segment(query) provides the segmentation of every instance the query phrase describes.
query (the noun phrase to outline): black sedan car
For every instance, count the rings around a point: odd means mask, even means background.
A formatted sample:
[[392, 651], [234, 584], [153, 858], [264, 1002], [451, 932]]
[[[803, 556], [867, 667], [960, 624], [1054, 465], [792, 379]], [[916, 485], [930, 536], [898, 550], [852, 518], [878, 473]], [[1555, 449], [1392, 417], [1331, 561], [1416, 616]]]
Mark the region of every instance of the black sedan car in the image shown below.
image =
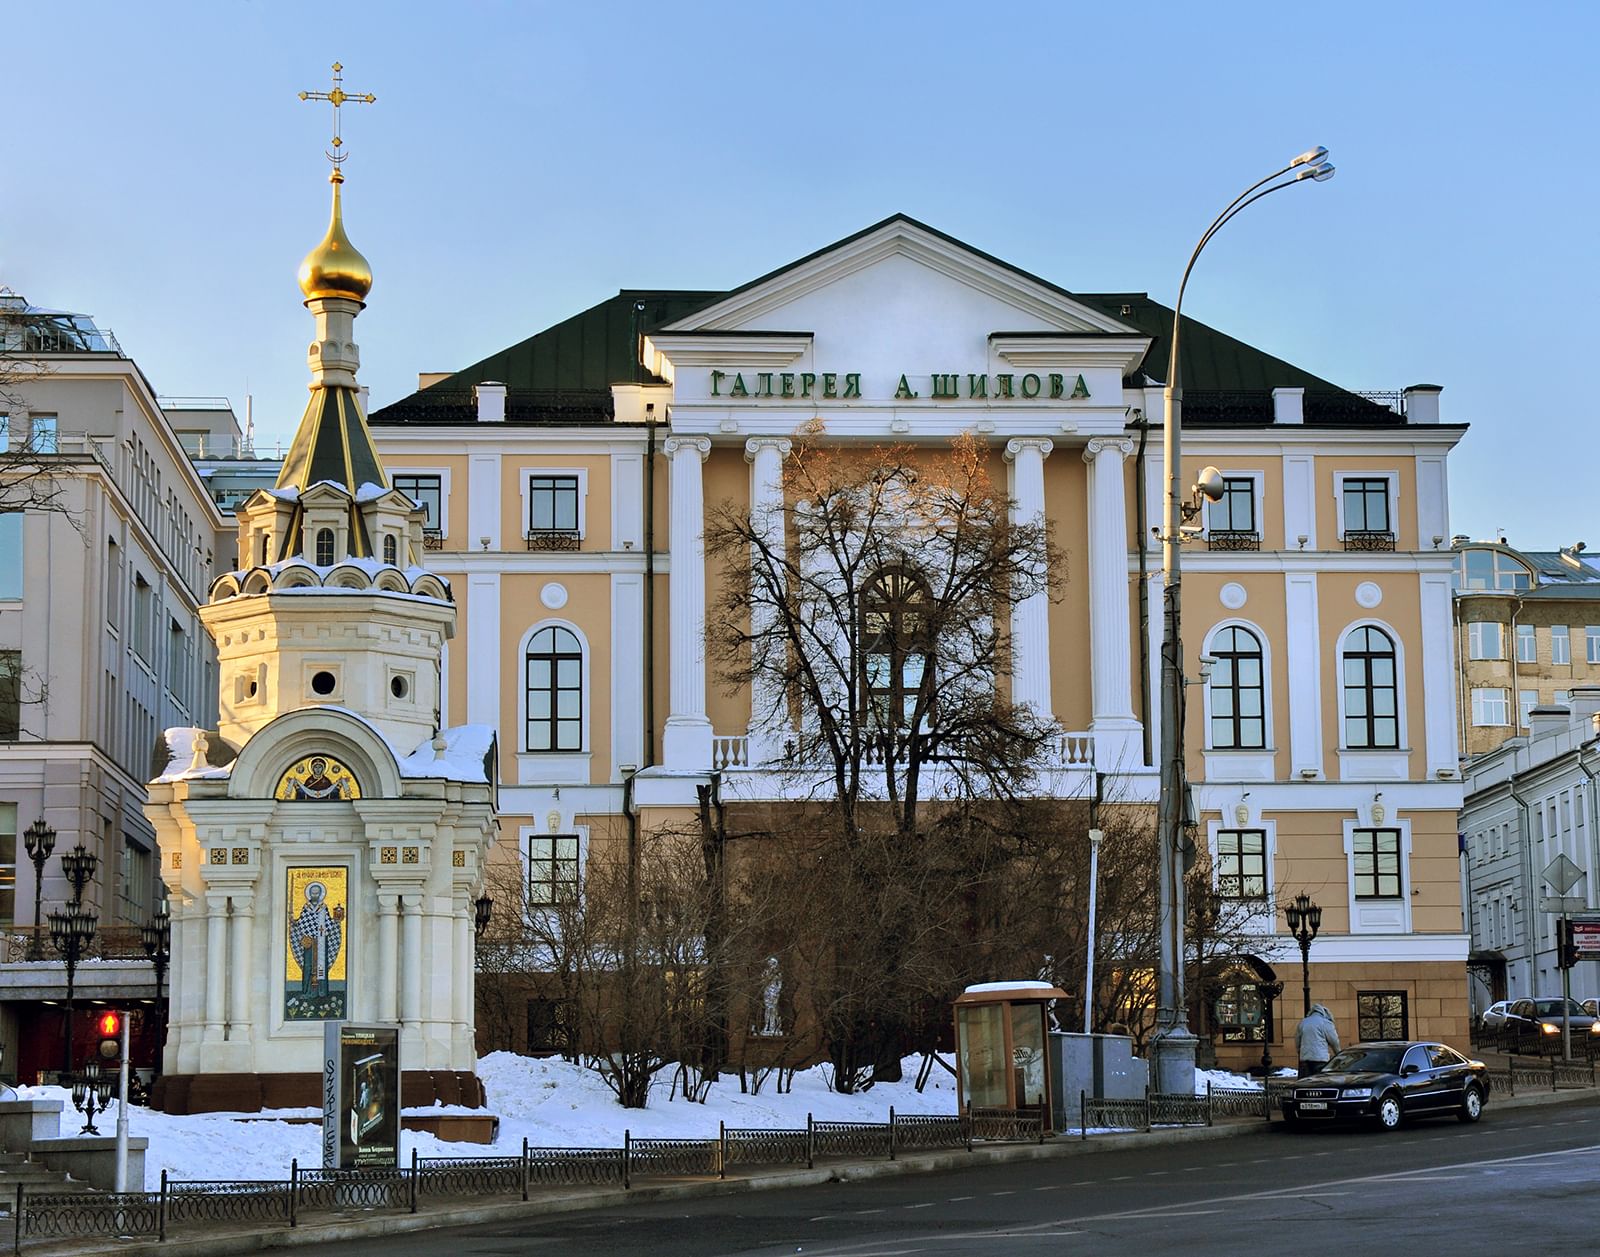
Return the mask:
[[1292, 1125], [1343, 1120], [1373, 1120], [1381, 1130], [1393, 1130], [1409, 1117], [1452, 1112], [1463, 1122], [1478, 1121], [1490, 1092], [1485, 1064], [1470, 1060], [1441, 1043], [1388, 1041], [1359, 1044], [1338, 1053], [1321, 1073], [1300, 1078], [1280, 1101], [1285, 1121]]

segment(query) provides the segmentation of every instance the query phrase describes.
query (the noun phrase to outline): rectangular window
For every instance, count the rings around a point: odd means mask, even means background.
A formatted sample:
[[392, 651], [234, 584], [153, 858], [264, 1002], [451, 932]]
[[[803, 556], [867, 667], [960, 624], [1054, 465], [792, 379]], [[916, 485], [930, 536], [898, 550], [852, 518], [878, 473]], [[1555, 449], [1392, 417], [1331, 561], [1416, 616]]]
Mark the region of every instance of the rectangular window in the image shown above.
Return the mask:
[[1569, 691], [1565, 690], [1554, 690], [1552, 701], [1554, 705], [1562, 707], [1569, 707]]
[[33, 415], [31, 421], [31, 449], [34, 454], [55, 454], [59, 452], [59, 439], [56, 415]]
[[134, 581], [133, 646], [138, 657], [148, 663], [152, 660], [152, 643], [154, 620], [154, 591], [141, 575], [136, 575]]
[[1211, 532], [1254, 534], [1258, 532], [1255, 507], [1255, 482], [1253, 477], [1229, 477], [1224, 477], [1222, 498], [1209, 504], [1207, 522]]
[[1517, 625], [1516, 630], [1516, 660], [1521, 663], [1533, 663], [1537, 661], [1537, 652], [1536, 629], [1531, 625]]
[[0, 600], [20, 600], [23, 596], [23, 528], [24, 516], [20, 511], [0, 512]]
[[1533, 709], [1539, 705], [1539, 696], [1537, 690], [1518, 690], [1519, 727], [1528, 728], [1530, 723], [1529, 717]]
[[572, 1037], [571, 1029], [572, 1015], [569, 1001], [558, 999], [532, 998], [527, 1001], [527, 1041], [526, 1050], [530, 1053], [552, 1053], [564, 1051], [570, 1046]]
[[1351, 477], [1343, 480], [1343, 520], [1345, 533], [1392, 533], [1389, 498], [1389, 482], [1387, 478], [1367, 478]]
[[0, 654], [0, 741], [17, 741], [20, 734], [20, 721], [22, 658], [20, 650], [2, 650]]
[[1353, 846], [1355, 894], [1357, 899], [1389, 899], [1402, 897], [1402, 889], [1400, 832], [1396, 829], [1366, 829], [1353, 831]]
[[396, 474], [392, 477], [394, 487], [416, 501], [425, 508], [427, 515], [424, 525], [426, 531], [442, 532], [442, 485], [440, 475]]
[[577, 897], [579, 885], [579, 839], [576, 835], [534, 836], [528, 839], [529, 904], [546, 905], [571, 902]]
[[1366, 991], [1357, 993], [1357, 1036], [1360, 1041], [1404, 1040], [1409, 1038], [1408, 1009], [1408, 994], [1403, 991]]
[[1473, 725], [1479, 727], [1495, 727], [1508, 725], [1508, 694], [1504, 688], [1474, 688], [1471, 693]]
[[1498, 622], [1468, 622], [1469, 658], [1473, 660], [1497, 660], [1502, 658], [1502, 625]]
[[578, 511], [579, 479], [575, 475], [530, 475], [529, 488], [529, 514], [528, 529], [530, 533], [565, 532], [578, 532]]
[[1222, 830], [1217, 834], [1217, 885], [1219, 894], [1228, 899], [1263, 900], [1267, 898], [1266, 857], [1266, 836], [1263, 830]]
[[118, 873], [120, 910], [123, 921], [142, 924], [150, 914], [153, 878], [150, 853], [128, 836], [124, 836], [120, 853]]
[[1550, 631], [1551, 635], [1551, 664], [1556, 665], [1569, 665], [1571, 661], [1571, 630], [1569, 626], [1553, 626]]
[[1586, 642], [1586, 661], [1591, 664], [1600, 663], [1600, 625], [1588, 625], [1585, 630]]
[[1268, 1013], [1270, 1006], [1263, 998], [1260, 985], [1254, 982], [1228, 983], [1217, 995], [1213, 1006], [1214, 1022], [1225, 1042], [1262, 1042], [1272, 1039], [1272, 1028]]
[[17, 832], [17, 805], [13, 803], [0, 803], [0, 927], [9, 928], [15, 923], [16, 862]]

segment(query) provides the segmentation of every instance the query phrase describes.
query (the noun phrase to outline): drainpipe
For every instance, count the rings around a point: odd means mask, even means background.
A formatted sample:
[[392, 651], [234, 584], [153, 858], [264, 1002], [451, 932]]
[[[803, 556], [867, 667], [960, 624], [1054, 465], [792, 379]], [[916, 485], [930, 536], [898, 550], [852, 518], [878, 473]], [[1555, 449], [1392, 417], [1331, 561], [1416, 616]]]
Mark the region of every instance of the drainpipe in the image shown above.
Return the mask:
[[[1536, 995], [1534, 978], [1538, 948], [1534, 907], [1534, 859], [1529, 804], [1517, 794], [1515, 784], [1508, 788], [1509, 795], [1521, 811], [1520, 827], [1523, 840], [1524, 856], [1523, 891], [1521, 898], [1523, 934], [1527, 957], [1527, 988], [1524, 994], [1530, 996]], [[1516, 761], [1513, 755], [1513, 776]]]
[[[1516, 711], [1513, 726], [1514, 732], [1513, 736], [1520, 734], [1523, 728], [1520, 701], [1518, 662], [1517, 619], [1523, 604], [1522, 599], [1514, 597], [1509, 600], [1510, 613], [1509, 654], [1511, 666], [1511, 699]], [[1531, 739], [1531, 720], [1527, 728]]]
[[1149, 592], [1147, 571], [1145, 457], [1149, 425], [1141, 410], [1134, 409], [1131, 413], [1138, 417], [1134, 422], [1140, 433], [1135, 462], [1136, 534], [1139, 556], [1139, 590], [1138, 619], [1140, 714], [1144, 762], [1150, 764], [1154, 763], [1150, 721]]

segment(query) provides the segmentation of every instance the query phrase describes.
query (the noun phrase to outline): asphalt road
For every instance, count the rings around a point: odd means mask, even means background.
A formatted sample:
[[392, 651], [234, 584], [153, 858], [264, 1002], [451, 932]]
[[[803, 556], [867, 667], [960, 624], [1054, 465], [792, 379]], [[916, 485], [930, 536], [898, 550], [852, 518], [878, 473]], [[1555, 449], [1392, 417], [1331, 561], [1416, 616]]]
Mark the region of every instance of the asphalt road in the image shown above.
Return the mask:
[[1359, 1129], [1293, 1132], [1282, 1126], [1244, 1137], [932, 1173], [530, 1218], [525, 1223], [431, 1232], [321, 1247], [345, 1257], [409, 1257], [413, 1254], [449, 1254], [453, 1257], [571, 1257], [646, 1253], [653, 1257], [908, 1257], [912, 1254], [1037, 1257], [1046, 1254], [1138, 1255], [1179, 1250], [1185, 1257], [1396, 1253], [1410, 1256], [1592, 1252], [1600, 1235], [1600, 1102], [1589, 1100], [1556, 1106], [1489, 1112], [1477, 1126], [1437, 1118], [1388, 1134]]

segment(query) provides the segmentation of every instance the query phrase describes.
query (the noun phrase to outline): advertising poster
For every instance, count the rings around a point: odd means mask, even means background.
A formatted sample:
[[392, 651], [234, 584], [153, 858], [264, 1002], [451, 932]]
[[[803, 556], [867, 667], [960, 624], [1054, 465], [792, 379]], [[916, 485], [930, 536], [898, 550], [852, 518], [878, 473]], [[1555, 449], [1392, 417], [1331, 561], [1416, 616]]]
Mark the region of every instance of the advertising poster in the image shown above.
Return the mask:
[[399, 1043], [399, 1026], [364, 1025], [345, 1022], [326, 1026], [323, 1090], [323, 1160], [325, 1168], [354, 1169], [398, 1167], [401, 1118]]
[[346, 1015], [348, 928], [348, 868], [321, 866], [287, 868], [285, 893], [287, 950], [284, 978], [284, 1016], [287, 1021], [342, 1020]]

